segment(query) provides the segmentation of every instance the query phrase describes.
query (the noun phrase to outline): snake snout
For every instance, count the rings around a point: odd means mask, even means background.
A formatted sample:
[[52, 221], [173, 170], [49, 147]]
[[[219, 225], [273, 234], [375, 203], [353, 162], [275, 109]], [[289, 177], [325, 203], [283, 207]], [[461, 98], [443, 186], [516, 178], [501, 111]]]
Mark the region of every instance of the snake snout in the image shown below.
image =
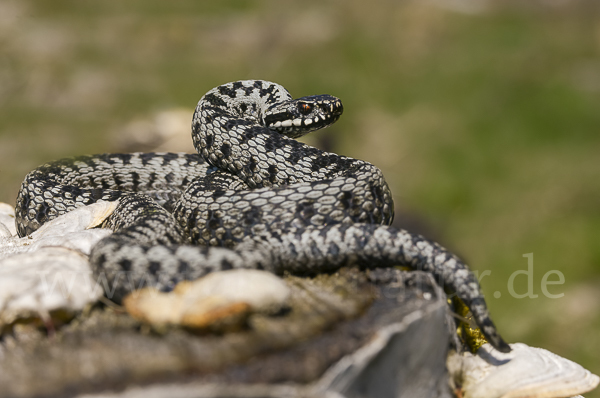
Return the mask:
[[338, 118], [342, 115], [343, 111], [343, 106], [340, 100], [338, 99], [333, 100], [335, 101], [330, 101], [323, 103], [319, 104], [320, 108], [327, 114], [328, 114], [332, 117], [334, 117]]

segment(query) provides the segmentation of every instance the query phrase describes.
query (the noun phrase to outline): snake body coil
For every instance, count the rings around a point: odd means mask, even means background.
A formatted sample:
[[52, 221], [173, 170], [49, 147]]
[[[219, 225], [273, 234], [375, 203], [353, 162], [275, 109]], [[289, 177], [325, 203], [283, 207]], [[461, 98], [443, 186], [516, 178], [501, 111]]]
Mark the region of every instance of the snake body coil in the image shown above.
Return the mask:
[[19, 235], [26, 236], [48, 221], [75, 208], [102, 200], [119, 200], [119, 206], [104, 224], [116, 232], [98, 243], [92, 250], [91, 261], [96, 276], [107, 282], [106, 294], [116, 300], [147, 283], [168, 290], [181, 280], [195, 279], [213, 271], [240, 268], [264, 269], [276, 273], [312, 274], [331, 271], [348, 264], [356, 264], [369, 268], [405, 265], [432, 273], [448, 290], [457, 294], [471, 310], [475, 320], [493, 346], [504, 352], [511, 350], [498, 334], [490, 318], [477, 280], [462, 261], [441, 246], [409, 232], [389, 227], [393, 217], [392, 197], [381, 171], [370, 163], [321, 151], [292, 139], [327, 126], [339, 119], [343, 109], [339, 99], [325, 94], [295, 99], [279, 84], [258, 80], [229, 83], [210, 90], [199, 102], [193, 118], [193, 142], [199, 154], [147, 153], [94, 155], [62, 160], [43, 165], [27, 175], [18, 196], [16, 216]]

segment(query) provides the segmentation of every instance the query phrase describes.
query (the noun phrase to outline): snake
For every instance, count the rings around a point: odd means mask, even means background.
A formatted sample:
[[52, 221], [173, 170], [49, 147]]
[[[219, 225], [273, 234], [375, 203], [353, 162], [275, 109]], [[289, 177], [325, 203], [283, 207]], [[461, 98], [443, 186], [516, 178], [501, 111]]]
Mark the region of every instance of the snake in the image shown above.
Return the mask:
[[354, 265], [367, 269], [402, 266], [432, 274], [438, 283], [469, 306], [475, 322], [491, 345], [502, 352], [510, 352], [510, 346], [502, 339], [490, 317], [478, 280], [465, 263], [447, 249], [419, 235], [390, 226], [394, 215], [392, 195], [380, 169], [368, 162], [324, 151], [295, 140], [307, 133], [327, 127], [337, 121], [343, 112], [342, 100], [330, 95], [313, 95], [294, 99], [282, 85], [264, 80], [242, 80], [221, 85], [208, 91], [199, 101], [192, 119], [192, 140], [197, 153], [137, 153], [88, 155], [54, 161], [38, 167], [25, 177], [17, 197], [16, 224], [19, 237], [27, 236], [48, 221], [79, 207], [101, 201], [119, 201], [116, 209], [101, 226], [114, 230], [91, 249], [90, 262], [95, 276], [105, 283], [105, 295], [118, 302], [130, 292], [148, 285], [167, 291], [183, 280], [194, 280], [211, 272], [245, 268], [264, 270], [277, 274], [311, 275], [334, 272], [344, 266]]

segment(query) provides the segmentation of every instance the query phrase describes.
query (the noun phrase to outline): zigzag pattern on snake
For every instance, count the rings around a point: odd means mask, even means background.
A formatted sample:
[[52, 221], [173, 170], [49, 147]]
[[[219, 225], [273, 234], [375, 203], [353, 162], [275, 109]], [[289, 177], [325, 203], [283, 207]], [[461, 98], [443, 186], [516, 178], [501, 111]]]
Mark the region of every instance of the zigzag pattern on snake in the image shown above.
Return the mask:
[[327, 94], [295, 99], [279, 84], [260, 80], [230, 82], [210, 90], [199, 102], [193, 117], [192, 135], [197, 154], [152, 153], [106, 154], [65, 159], [43, 165], [27, 175], [18, 194], [16, 214], [19, 236], [26, 236], [48, 221], [78, 207], [100, 201], [120, 200], [118, 207], [104, 224], [116, 232], [100, 241], [93, 249], [90, 257], [95, 276], [106, 278], [112, 288], [106, 294], [117, 301], [133, 290], [147, 283], [167, 291], [181, 280], [195, 279], [213, 271], [241, 268], [263, 269], [276, 273], [312, 274], [334, 271], [345, 265], [354, 264], [369, 268], [404, 265], [431, 273], [449, 291], [458, 295], [470, 309], [476, 322], [490, 343], [500, 351], [507, 352], [511, 349], [501, 338], [491, 320], [477, 280], [461, 260], [438, 244], [406, 231], [389, 227], [393, 217], [393, 203], [389, 189], [380, 170], [368, 162], [321, 151], [293, 139], [334, 123], [343, 112], [341, 101]]

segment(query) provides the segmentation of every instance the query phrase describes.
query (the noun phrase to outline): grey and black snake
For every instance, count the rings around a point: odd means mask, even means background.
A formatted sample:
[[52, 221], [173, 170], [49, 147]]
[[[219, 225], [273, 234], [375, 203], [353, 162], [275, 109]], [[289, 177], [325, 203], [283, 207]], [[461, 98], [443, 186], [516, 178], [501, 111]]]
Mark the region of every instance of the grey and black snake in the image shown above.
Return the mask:
[[118, 301], [131, 291], [147, 283], [166, 291], [182, 280], [195, 279], [213, 271], [241, 268], [263, 269], [276, 273], [312, 274], [334, 271], [345, 265], [353, 264], [368, 268], [404, 265], [431, 273], [449, 291], [455, 293], [471, 310], [475, 320], [491, 344], [505, 353], [511, 349], [498, 334], [491, 320], [477, 280], [462, 261], [444, 248], [417, 235], [389, 226], [393, 217], [392, 196], [380, 170], [367, 162], [322, 151], [299, 142], [295, 138], [334, 123], [343, 112], [341, 101], [327, 94], [294, 99], [281, 85], [261, 80], [247, 80], [225, 84], [211, 90], [200, 100], [193, 116], [192, 135], [197, 154], [158, 153], [106, 154], [63, 159], [40, 166], [26, 176], [18, 196], [16, 213], [18, 234], [25, 237], [48, 221], [75, 208], [102, 200], [107, 201], [119, 200], [118, 207], [105, 223], [114, 233], [100, 241], [92, 250], [91, 261], [95, 275], [110, 282], [112, 289], [106, 294]]

